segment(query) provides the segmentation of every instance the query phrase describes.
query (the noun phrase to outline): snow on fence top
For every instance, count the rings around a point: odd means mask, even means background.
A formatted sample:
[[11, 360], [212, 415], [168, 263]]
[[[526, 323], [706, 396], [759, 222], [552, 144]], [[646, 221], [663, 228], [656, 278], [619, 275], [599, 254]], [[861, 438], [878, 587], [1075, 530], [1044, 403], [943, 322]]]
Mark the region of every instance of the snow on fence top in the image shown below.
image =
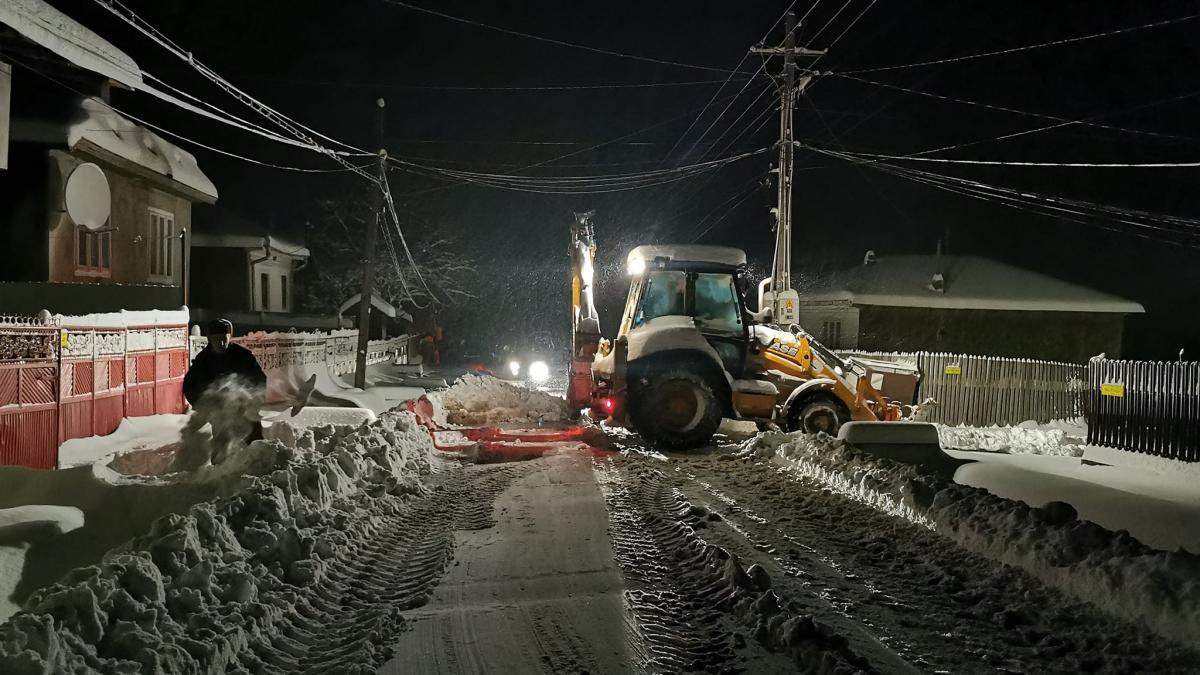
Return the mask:
[[118, 312], [98, 313], [83, 315], [53, 315], [58, 324], [68, 328], [126, 328], [156, 326], [187, 326], [190, 320], [190, 314], [187, 306], [177, 310], [122, 310]]

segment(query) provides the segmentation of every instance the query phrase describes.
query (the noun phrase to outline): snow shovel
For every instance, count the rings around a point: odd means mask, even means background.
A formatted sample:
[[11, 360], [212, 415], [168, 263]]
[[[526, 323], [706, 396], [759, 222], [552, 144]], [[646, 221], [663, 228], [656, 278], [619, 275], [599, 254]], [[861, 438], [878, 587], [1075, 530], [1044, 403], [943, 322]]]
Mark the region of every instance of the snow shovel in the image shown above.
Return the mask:
[[308, 379], [299, 389], [291, 407], [290, 414], [291, 418], [297, 416], [309, 402], [315, 389], [317, 376], [314, 372]]

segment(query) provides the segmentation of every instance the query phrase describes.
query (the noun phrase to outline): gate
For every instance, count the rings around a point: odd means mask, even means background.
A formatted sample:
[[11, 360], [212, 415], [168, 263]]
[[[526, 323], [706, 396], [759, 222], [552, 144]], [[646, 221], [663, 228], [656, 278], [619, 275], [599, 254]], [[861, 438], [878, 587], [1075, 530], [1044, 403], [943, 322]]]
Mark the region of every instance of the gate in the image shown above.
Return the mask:
[[59, 329], [34, 321], [19, 324], [0, 322], [0, 465], [18, 465], [44, 469], [54, 469], [57, 463], [58, 435], [58, 349]]

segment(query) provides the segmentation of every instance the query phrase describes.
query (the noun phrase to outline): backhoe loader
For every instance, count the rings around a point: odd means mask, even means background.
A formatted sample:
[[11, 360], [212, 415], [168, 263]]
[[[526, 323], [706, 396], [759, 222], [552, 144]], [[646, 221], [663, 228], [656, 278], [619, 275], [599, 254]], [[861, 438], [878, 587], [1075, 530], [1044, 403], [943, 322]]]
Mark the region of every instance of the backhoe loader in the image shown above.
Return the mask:
[[835, 355], [797, 325], [781, 327], [768, 323], [769, 311], [752, 313], [746, 305], [746, 256], [740, 249], [712, 246], [637, 246], [628, 255], [629, 291], [615, 341], [602, 338], [592, 296], [595, 246], [590, 214], [579, 214], [571, 236], [572, 302], [572, 353], [567, 398], [571, 407], [634, 429], [652, 446], [679, 451], [707, 444], [724, 418], [735, 418], [797, 431], [836, 433], [845, 422], [900, 420], [901, 405], [886, 399], [871, 382], [864, 367]]

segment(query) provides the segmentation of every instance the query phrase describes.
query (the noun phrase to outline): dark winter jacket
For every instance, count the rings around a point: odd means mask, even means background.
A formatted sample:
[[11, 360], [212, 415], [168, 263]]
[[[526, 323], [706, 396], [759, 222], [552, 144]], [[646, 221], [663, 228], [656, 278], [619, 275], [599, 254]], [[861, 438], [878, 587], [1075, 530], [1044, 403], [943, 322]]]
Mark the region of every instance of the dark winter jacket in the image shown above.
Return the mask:
[[235, 343], [230, 343], [223, 354], [219, 354], [210, 347], [206, 347], [197, 355], [185, 376], [183, 386], [185, 397], [194, 407], [210, 387], [229, 376], [236, 376], [247, 386], [265, 390], [267, 378], [251, 351]]

